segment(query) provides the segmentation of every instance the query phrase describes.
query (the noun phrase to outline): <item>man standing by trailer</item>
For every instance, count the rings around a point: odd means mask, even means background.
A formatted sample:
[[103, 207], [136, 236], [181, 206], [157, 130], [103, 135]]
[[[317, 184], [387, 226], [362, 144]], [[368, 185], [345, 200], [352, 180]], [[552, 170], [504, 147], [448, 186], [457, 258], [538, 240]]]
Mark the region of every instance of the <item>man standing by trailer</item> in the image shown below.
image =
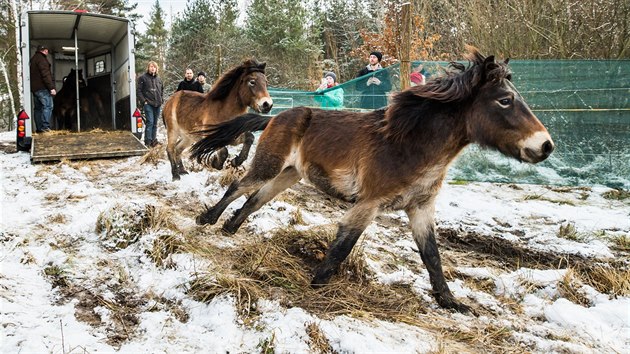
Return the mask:
[[158, 145], [157, 132], [158, 121], [163, 101], [163, 85], [161, 80], [158, 76], [158, 67], [156, 61], [149, 61], [147, 65], [147, 71], [137, 79], [137, 98], [138, 106], [143, 108], [146, 120], [146, 127], [144, 141], [146, 146], [150, 147], [154, 147]]
[[47, 57], [49, 50], [47, 46], [41, 44], [37, 46], [36, 53], [30, 58], [30, 67], [31, 91], [35, 97], [34, 104], [34, 116], [36, 127], [36, 133], [48, 133], [51, 129], [50, 125], [53, 108], [53, 96], [56, 95], [56, 92], [51, 72], [51, 64], [48, 62]]

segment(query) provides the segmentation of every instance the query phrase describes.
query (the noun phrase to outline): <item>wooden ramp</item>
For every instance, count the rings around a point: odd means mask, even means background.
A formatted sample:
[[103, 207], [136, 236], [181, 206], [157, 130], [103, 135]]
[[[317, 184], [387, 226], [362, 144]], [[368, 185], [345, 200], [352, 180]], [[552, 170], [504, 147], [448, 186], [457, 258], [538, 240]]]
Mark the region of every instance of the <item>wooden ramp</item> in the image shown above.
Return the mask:
[[34, 134], [32, 139], [31, 156], [31, 162], [58, 161], [64, 159], [76, 160], [77, 159], [91, 159], [113, 157], [138, 156], [145, 154], [148, 150], [130, 131], [97, 131], [76, 133], [64, 132], [53, 132], [46, 134]]

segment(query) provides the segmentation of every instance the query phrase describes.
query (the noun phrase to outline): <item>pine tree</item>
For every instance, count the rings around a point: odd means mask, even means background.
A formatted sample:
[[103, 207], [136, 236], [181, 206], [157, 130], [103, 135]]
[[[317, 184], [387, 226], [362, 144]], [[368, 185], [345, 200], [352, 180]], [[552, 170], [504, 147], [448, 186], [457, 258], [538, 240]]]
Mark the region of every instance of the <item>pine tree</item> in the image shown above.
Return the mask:
[[312, 69], [318, 67], [317, 61], [321, 48], [319, 37], [308, 30], [313, 23], [311, 15], [300, 0], [253, 0], [248, 10], [248, 18], [245, 30], [246, 36], [252, 42], [254, 56], [268, 61], [267, 72], [268, 78], [272, 84], [307, 89], [312, 89]]
[[164, 11], [160, 5], [159, 0], [156, 0], [151, 10], [148, 22], [144, 22], [147, 28], [145, 33], [139, 36], [136, 46], [136, 72], [140, 73], [144, 72], [148, 60], [156, 61], [160, 67], [161, 73], [165, 70], [168, 39], [168, 32], [165, 27]]

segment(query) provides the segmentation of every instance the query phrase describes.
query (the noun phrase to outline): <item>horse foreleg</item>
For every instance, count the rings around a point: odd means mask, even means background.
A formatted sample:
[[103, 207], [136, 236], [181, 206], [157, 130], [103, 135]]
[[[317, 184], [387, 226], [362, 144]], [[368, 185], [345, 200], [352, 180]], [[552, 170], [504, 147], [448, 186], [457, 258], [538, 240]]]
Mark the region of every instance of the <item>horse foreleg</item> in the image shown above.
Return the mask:
[[243, 147], [240, 152], [238, 156], [234, 159], [233, 159], [231, 163], [233, 167], [235, 167], [239, 166], [246, 160], [247, 160], [250, 149], [253, 144], [255, 138], [253, 133], [249, 132], [245, 132], [242, 137], [243, 143]]
[[219, 149], [216, 153], [212, 155], [211, 160], [211, 166], [216, 169], [219, 170], [223, 169], [224, 164], [228, 157], [228, 150], [226, 147], [222, 147], [224, 148]]
[[328, 283], [330, 279], [338, 270], [341, 264], [348, 256], [362, 233], [375, 216], [378, 209], [377, 205], [364, 204], [358, 204], [348, 211], [339, 225], [336, 238], [330, 246], [323, 261], [316, 267], [314, 277], [311, 282], [312, 287], [319, 287]]
[[246, 219], [250, 215], [259, 209], [265, 204], [271, 200], [279, 193], [290, 187], [300, 180], [300, 177], [297, 171], [294, 167], [287, 167], [276, 177], [268, 182], [257, 191], [249, 197], [241, 209], [237, 210], [234, 214], [223, 226], [223, 230], [229, 233], [234, 234]]
[[433, 292], [434, 297], [439, 305], [444, 308], [452, 308], [459, 312], [469, 312], [468, 307], [456, 301], [449, 289], [444, 276], [439, 253], [435, 237], [434, 209], [432, 204], [430, 207], [420, 208], [414, 208], [410, 210], [406, 210], [410, 223], [414, 240], [418, 247], [421, 258], [428, 271]]

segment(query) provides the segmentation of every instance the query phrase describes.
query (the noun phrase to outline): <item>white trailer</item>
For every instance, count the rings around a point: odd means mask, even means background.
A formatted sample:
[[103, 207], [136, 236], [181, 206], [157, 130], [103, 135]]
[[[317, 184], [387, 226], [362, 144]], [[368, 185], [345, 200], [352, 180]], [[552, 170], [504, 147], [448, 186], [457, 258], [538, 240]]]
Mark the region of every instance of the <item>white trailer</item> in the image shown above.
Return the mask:
[[[66, 159], [81, 159], [118, 156], [142, 155], [147, 151], [140, 141], [144, 126], [140, 111], [136, 109], [136, 83], [134, 49], [134, 36], [131, 24], [128, 19], [82, 11], [28, 11], [20, 15], [19, 23], [20, 39], [19, 43], [22, 69], [22, 81], [23, 97], [22, 108], [17, 118], [17, 150], [30, 150], [32, 162]], [[71, 131], [64, 133], [37, 134], [33, 117], [34, 97], [30, 91], [30, 60], [39, 44], [46, 45], [49, 49], [48, 57], [57, 93], [61, 90], [65, 78], [72, 69], [81, 70], [88, 86], [99, 94], [99, 105], [88, 105], [81, 99], [80, 85], [76, 85], [76, 93], [72, 101], [74, 105], [76, 120]], [[99, 117], [97, 122], [85, 120], [92, 114]], [[52, 116], [53, 129], [59, 117]]]

